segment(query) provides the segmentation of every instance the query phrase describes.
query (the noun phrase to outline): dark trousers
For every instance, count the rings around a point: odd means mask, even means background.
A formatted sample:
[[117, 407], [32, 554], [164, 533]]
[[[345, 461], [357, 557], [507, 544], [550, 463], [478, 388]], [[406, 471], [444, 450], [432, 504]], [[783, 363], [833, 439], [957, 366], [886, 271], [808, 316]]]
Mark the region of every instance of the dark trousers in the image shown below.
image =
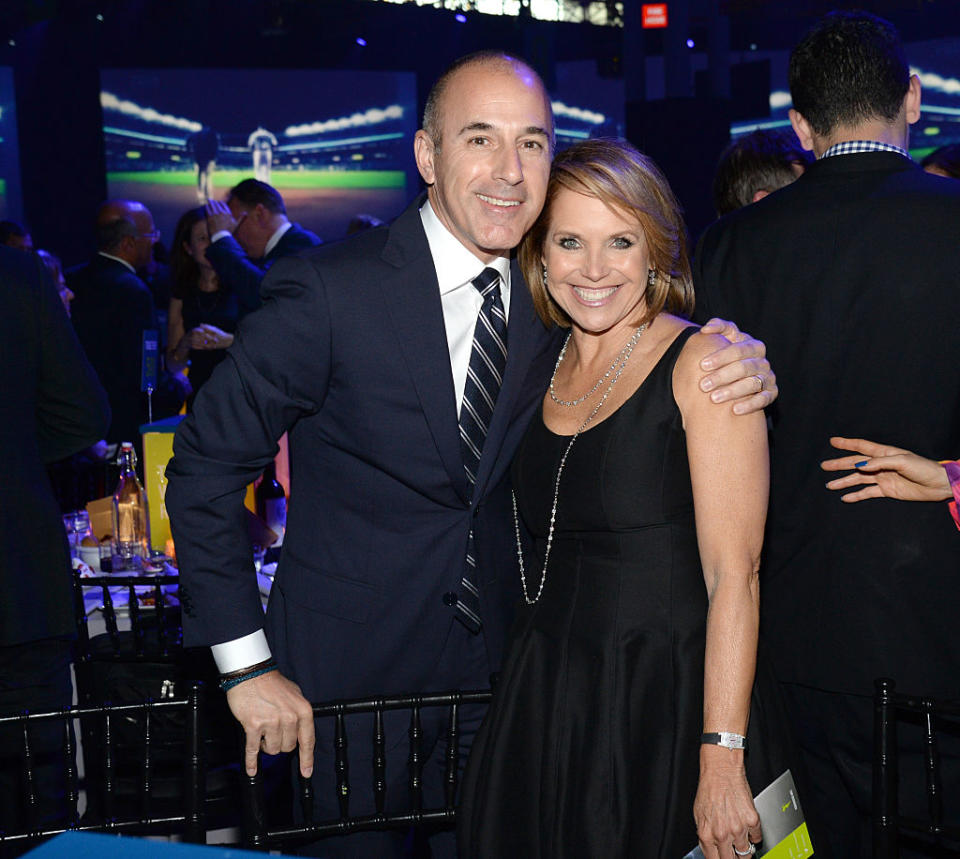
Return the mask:
[[[489, 688], [490, 680], [489, 664], [482, 635], [471, 634], [460, 622], [452, 620], [449, 634], [433, 678], [432, 688], [418, 691], [435, 692]], [[409, 833], [375, 831], [325, 839], [301, 849], [299, 854], [334, 859], [389, 859], [417, 855]], [[444, 807], [446, 734], [449, 714], [447, 708], [426, 708], [422, 711], [423, 801], [425, 809]], [[372, 716], [348, 721], [349, 751], [349, 775], [351, 787], [350, 815], [373, 813]], [[408, 763], [409, 710], [384, 713], [387, 753], [387, 788], [386, 811], [409, 808]], [[315, 821], [335, 820], [339, 815], [332, 764], [321, 748], [317, 763], [314, 779]], [[486, 705], [468, 705], [459, 707], [459, 772], [461, 776], [472, 744], [486, 710]], [[439, 831], [428, 838], [432, 859], [453, 859], [456, 855], [455, 833]]]
[[[816, 856], [825, 859], [869, 859], [872, 855], [872, 792], [873, 706], [871, 697], [836, 693], [794, 684], [782, 684], [806, 772], [803, 785], [798, 785]], [[926, 812], [923, 735], [919, 721], [899, 725], [900, 813], [925, 819]], [[960, 737], [947, 735], [940, 738], [945, 820], [960, 823]], [[901, 840], [901, 858], [939, 856], [938, 851]]]
[[[65, 729], [62, 721], [54, 720], [33, 724], [28, 731], [34, 773], [34, 791], [38, 802], [32, 810], [28, 803], [24, 772], [22, 726], [0, 729], [0, 828], [7, 832], [21, 832], [36, 828], [51, 828], [65, 826], [67, 822], [65, 758]], [[0, 717], [28, 712], [41, 713], [68, 707], [72, 702], [72, 685], [70, 672], [72, 642], [61, 639], [47, 639], [0, 647]]]

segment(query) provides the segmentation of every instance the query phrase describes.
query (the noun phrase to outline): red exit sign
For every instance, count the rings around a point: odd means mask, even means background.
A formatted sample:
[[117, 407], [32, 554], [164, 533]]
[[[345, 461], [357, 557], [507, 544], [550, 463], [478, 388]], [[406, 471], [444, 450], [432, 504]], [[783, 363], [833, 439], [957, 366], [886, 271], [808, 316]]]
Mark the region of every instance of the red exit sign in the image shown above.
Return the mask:
[[664, 3], [658, 4], [642, 4], [642, 28], [650, 29], [653, 28], [666, 28], [668, 25], [668, 4]]

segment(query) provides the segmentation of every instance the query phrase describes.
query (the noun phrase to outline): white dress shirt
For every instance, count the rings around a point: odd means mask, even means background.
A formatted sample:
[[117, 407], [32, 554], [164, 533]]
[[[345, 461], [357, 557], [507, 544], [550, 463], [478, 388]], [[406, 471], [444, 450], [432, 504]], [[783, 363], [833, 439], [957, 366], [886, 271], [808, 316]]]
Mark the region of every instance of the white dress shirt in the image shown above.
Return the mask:
[[99, 255], [106, 258], [120, 263], [132, 273], [136, 274], [136, 269], [128, 261], [103, 251], [98, 251]]
[[[471, 282], [487, 267], [495, 268], [501, 274], [501, 294], [505, 312], [509, 319], [510, 289], [510, 260], [501, 256], [488, 263], [484, 263], [463, 246], [460, 241], [440, 222], [428, 201], [419, 211], [436, 270], [452, 370], [458, 415], [463, 396], [472, 347], [474, 328], [483, 302], [480, 294]], [[261, 662], [271, 657], [264, 630], [258, 630], [244, 637], [212, 646], [212, 652], [220, 673], [229, 673]], [[275, 245], [286, 229], [275, 234], [271, 241]], [[271, 246], [269, 242], [265, 255]]]
[[484, 263], [471, 253], [441, 222], [428, 201], [419, 211], [437, 274], [452, 370], [458, 415], [462, 401], [472, 347], [474, 329], [483, 301], [481, 295], [471, 282], [487, 267], [495, 268], [501, 275], [501, 295], [506, 315], [509, 320], [510, 292], [510, 260], [505, 257], [499, 257], [488, 263]]

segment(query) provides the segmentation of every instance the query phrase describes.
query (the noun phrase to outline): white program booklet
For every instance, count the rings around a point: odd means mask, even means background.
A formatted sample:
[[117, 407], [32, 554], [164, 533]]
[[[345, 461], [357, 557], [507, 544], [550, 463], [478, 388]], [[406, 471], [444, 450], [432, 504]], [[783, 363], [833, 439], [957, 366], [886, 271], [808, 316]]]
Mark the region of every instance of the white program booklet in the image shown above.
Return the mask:
[[[805, 859], [812, 856], [814, 852], [793, 778], [788, 769], [755, 797], [755, 805], [760, 818], [763, 836], [762, 842], [756, 845], [756, 857], [766, 857], [770, 859]], [[682, 859], [704, 859], [704, 855], [699, 845], [685, 855]]]

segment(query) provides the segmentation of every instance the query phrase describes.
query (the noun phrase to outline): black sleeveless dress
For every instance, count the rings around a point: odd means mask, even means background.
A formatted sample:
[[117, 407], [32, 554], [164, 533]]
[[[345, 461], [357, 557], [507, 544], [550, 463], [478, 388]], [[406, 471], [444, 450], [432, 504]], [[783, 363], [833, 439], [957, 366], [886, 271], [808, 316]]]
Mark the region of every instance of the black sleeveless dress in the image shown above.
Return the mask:
[[[672, 372], [681, 349], [696, 327], [681, 332], [634, 394], [610, 417], [584, 432], [573, 445], [561, 479], [554, 540], [542, 596], [534, 606], [521, 605], [491, 708], [475, 741], [465, 773], [458, 823], [459, 856], [489, 859], [496, 857], [607, 859], [614, 857], [679, 859], [698, 843], [692, 808], [698, 784], [707, 600], [697, 547], [692, 493], [681, 416], [672, 394]], [[513, 465], [513, 478], [520, 514], [538, 545], [524, 556], [528, 591], [532, 598], [538, 587], [558, 465], [570, 439], [547, 430], [540, 413], [534, 417]], [[749, 733], [748, 775], [754, 794], [787, 768], [780, 742], [763, 733], [768, 722], [783, 724], [781, 714], [765, 713], [759, 688], [770, 680], [755, 683]]]

